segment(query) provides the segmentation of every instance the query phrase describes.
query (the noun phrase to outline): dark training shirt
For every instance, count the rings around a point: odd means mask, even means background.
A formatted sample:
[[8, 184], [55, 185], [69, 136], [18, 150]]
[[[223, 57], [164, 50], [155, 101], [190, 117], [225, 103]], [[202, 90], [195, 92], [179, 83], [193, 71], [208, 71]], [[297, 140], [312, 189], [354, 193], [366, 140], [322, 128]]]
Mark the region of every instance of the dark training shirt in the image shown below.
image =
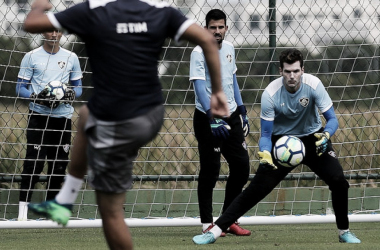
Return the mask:
[[162, 104], [163, 100], [161, 90], [161, 85], [158, 78], [157, 66], [160, 53], [165, 39], [169, 37], [177, 40], [193, 22], [189, 20], [177, 10], [162, 2], [158, 3], [135, 0], [90, 0], [87, 2], [81, 3], [59, 13], [49, 15], [49, 19], [56, 28], [62, 28], [71, 33], [77, 34], [85, 43], [92, 70], [92, 80], [94, 88], [93, 95], [88, 102], [88, 106], [92, 114], [98, 119], [108, 121], [117, 121], [139, 116], [149, 111], [152, 107]]

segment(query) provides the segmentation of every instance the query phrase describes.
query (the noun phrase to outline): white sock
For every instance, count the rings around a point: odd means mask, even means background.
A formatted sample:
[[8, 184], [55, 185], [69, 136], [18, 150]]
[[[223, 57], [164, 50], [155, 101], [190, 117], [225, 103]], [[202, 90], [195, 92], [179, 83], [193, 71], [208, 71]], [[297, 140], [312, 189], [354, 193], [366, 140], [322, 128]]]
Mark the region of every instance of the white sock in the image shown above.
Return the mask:
[[202, 226], [202, 231], [206, 231], [204, 230], [208, 229], [209, 226], [213, 224], [211, 223], [203, 223]]
[[28, 206], [27, 207], [28, 203], [29, 202], [24, 202], [20, 201], [19, 204], [18, 220], [27, 220]]
[[209, 232], [213, 233], [215, 238], [215, 239], [219, 238], [222, 233], [222, 230], [217, 225], [213, 225], [215, 226], [211, 229], [210, 230]]
[[351, 230], [348, 229], [344, 230], [340, 230], [339, 228], [338, 232], [339, 230], [339, 234], [340, 236], [349, 231]]
[[65, 181], [61, 189], [55, 198], [58, 203], [63, 204], [73, 204], [76, 200], [78, 193], [82, 186], [83, 180], [84, 179], [79, 179], [70, 175], [71, 174], [67, 174], [65, 178]]

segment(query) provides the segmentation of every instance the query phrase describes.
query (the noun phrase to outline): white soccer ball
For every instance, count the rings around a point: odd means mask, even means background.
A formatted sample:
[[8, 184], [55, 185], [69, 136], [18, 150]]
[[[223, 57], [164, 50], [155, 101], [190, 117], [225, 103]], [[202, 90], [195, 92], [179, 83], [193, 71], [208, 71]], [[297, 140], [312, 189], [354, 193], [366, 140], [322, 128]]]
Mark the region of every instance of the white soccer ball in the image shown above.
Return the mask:
[[56, 100], [60, 100], [64, 97], [67, 86], [61, 82], [59, 81], [50, 81], [45, 87], [49, 89], [49, 95], [47, 96], [55, 96], [56, 98]]
[[294, 136], [290, 136], [286, 135], [277, 140], [277, 141], [274, 146], [274, 152], [273, 152], [275, 160], [277, 160], [277, 162], [283, 166], [288, 167], [294, 167], [300, 164], [305, 156], [305, 147], [302, 141], [298, 138]]

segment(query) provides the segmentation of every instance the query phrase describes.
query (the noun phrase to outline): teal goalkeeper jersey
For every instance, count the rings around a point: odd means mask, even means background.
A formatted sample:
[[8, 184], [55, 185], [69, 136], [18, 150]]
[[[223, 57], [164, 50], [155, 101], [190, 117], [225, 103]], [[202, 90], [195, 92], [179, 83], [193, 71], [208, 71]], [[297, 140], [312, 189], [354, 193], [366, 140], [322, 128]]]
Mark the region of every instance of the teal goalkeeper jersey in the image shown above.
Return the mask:
[[298, 136], [305, 136], [317, 132], [322, 126], [322, 122], [319, 114], [319, 110], [322, 114], [332, 107], [332, 101], [319, 78], [309, 74], [304, 73], [301, 79], [302, 83], [300, 89], [295, 93], [289, 93], [285, 88], [283, 84], [283, 78], [281, 77], [271, 82], [265, 89], [262, 95], [261, 104], [261, 118], [268, 121], [274, 121], [273, 130], [273, 135], [282, 135], [284, 134]]
[[[56, 80], [69, 85], [70, 81], [78, 80], [82, 78], [82, 74], [78, 58], [76, 54], [72, 52], [62, 48], [56, 53], [52, 54], [45, 51], [42, 46], [31, 51], [25, 55], [21, 63], [20, 70], [17, 77], [29, 81], [30, 81], [29, 90], [37, 94], [42, 91], [49, 82]], [[30, 101], [29, 109], [42, 114], [46, 114], [52, 117], [64, 117], [70, 119], [74, 110], [70, 104], [60, 104], [57, 108], [53, 109], [49, 107], [31, 102]]]

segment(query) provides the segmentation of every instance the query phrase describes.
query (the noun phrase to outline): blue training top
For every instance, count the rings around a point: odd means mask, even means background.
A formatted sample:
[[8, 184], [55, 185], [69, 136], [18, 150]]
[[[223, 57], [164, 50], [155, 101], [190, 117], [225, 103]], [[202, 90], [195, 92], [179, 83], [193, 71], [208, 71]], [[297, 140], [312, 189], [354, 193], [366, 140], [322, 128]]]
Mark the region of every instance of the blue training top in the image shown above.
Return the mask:
[[324, 113], [332, 107], [332, 101], [319, 78], [309, 74], [304, 73], [301, 79], [302, 83], [300, 89], [295, 93], [289, 93], [283, 85], [283, 78], [281, 77], [273, 81], [267, 86], [262, 95], [261, 102], [261, 119], [268, 121], [273, 121], [273, 135], [282, 135], [284, 134], [298, 136], [305, 136], [317, 132], [322, 126], [322, 122], [318, 110]]
[[[29, 52], [25, 55], [21, 63], [20, 70], [17, 77], [22, 80], [18, 84], [16, 90], [16, 94], [23, 97], [29, 97], [32, 92], [37, 94], [41, 92], [49, 82], [57, 80], [68, 85], [72, 82], [80, 80], [82, 76], [79, 60], [76, 54], [61, 47], [57, 53], [53, 54], [45, 51], [42, 46]], [[61, 103], [58, 107], [53, 109], [44, 105], [37, 104], [33, 102], [30, 102], [29, 107], [30, 110], [43, 114], [49, 115], [52, 117], [64, 117], [70, 119], [72, 116], [74, 109], [70, 104], [65, 103]], [[21, 93], [22, 89], [21, 88], [26, 86], [29, 91], [26, 96]]]
[[[227, 41], [223, 41], [221, 49], [219, 51], [220, 63], [221, 61], [222, 84], [223, 90], [226, 95], [231, 115], [236, 110], [237, 104], [235, 99], [235, 95], [234, 78], [236, 81], [236, 76], [234, 76], [237, 70], [235, 59], [235, 53], [233, 44]], [[194, 49], [191, 54], [190, 65], [190, 76], [189, 80], [195, 83], [198, 80], [204, 80], [205, 86], [205, 93], [207, 96], [207, 100], [210, 100], [212, 91], [211, 86], [211, 80], [204, 55], [201, 47], [197, 45]], [[208, 110], [204, 110], [208, 107], [203, 107], [200, 94], [195, 85], [195, 100], [196, 108], [204, 113]], [[238, 90], [239, 95], [240, 97], [240, 93]], [[237, 85], [237, 81], [235, 84]]]

